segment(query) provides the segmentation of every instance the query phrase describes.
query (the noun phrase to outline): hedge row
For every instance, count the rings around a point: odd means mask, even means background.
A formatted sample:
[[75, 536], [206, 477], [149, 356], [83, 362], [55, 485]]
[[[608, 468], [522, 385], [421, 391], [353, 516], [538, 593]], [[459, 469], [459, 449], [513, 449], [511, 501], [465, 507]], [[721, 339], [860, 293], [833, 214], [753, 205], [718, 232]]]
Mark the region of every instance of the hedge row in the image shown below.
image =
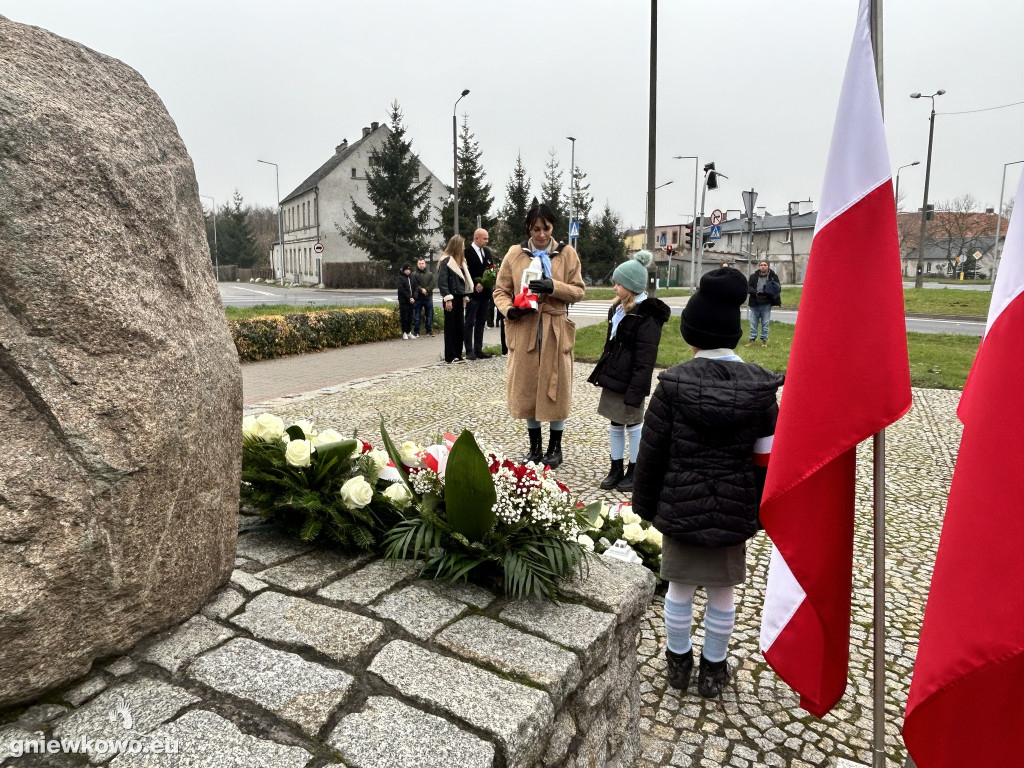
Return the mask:
[[[343, 346], [366, 343], [396, 338], [402, 333], [397, 309], [369, 308], [345, 308], [297, 314], [264, 316], [228, 322], [241, 362], [249, 362]], [[434, 331], [443, 328], [442, 312], [434, 311]]]

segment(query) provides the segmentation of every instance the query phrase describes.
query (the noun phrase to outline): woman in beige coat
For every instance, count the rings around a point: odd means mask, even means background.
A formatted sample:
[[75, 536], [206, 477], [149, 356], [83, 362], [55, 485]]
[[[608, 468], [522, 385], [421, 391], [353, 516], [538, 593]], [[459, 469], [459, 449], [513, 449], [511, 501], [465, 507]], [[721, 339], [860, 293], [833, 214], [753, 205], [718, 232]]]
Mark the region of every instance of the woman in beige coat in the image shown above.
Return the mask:
[[[585, 289], [579, 257], [572, 246], [560, 244], [551, 236], [557, 219], [548, 206], [541, 204], [530, 209], [526, 221], [528, 240], [509, 249], [502, 261], [493, 294], [494, 305], [506, 318], [506, 340], [509, 351], [506, 390], [508, 411], [513, 418], [526, 420], [531, 449], [525, 460], [557, 467], [562, 463], [562, 438], [565, 420], [571, 409], [573, 378], [573, 351], [576, 328], [567, 315], [568, 306], [583, 299]], [[529, 282], [530, 291], [538, 296], [538, 310], [517, 308], [512, 303], [519, 292], [522, 276], [534, 256], [541, 253], [545, 277]], [[541, 422], [549, 422], [550, 432], [547, 452], [543, 454]]]

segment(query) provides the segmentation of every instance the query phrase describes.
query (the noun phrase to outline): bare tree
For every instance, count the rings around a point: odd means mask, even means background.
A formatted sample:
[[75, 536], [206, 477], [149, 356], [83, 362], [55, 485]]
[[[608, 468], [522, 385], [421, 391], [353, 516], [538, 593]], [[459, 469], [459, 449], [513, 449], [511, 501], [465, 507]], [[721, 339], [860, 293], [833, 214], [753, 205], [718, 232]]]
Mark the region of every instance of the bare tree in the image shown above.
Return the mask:
[[247, 207], [246, 212], [249, 227], [257, 248], [258, 258], [255, 266], [265, 268], [270, 266], [270, 251], [273, 244], [277, 239], [278, 235], [277, 218], [277, 208], [272, 206], [251, 205]]
[[957, 263], [963, 263], [963, 257], [968, 256], [979, 250], [986, 236], [990, 234], [985, 225], [989, 217], [978, 210], [979, 204], [972, 194], [967, 193], [952, 200], [938, 203], [934, 217], [929, 226], [927, 235], [934, 245], [944, 251], [949, 270], [955, 273]]

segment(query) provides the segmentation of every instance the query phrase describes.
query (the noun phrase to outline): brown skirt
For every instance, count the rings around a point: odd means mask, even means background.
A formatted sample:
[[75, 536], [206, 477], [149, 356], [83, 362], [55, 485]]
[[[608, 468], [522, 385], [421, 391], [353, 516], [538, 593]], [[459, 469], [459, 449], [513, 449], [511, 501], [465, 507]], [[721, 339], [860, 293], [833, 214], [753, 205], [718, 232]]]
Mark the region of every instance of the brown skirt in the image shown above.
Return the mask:
[[638, 407], [626, 405], [624, 401], [624, 394], [613, 392], [606, 388], [602, 388], [597, 414], [613, 422], [626, 425], [639, 424], [643, 422], [645, 410], [643, 406]]
[[725, 547], [706, 547], [691, 545], [679, 542], [666, 535], [663, 538], [661, 578], [667, 581], [700, 586], [724, 587], [742, 584], [746, 577], [746, 542]]

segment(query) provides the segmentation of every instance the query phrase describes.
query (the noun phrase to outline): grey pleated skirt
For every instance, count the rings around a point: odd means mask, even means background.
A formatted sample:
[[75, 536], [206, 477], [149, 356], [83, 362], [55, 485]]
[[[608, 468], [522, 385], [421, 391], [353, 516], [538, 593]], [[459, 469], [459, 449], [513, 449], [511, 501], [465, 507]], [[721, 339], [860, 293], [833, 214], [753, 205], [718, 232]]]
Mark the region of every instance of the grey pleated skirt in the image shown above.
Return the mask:
[[693, 585], [718, 587], [733, 586], [744, 583], [746, 576], [746, 550], [745, 543], [716, 548], [691, 545], [679, 542], [665, 535], [663, 539], [662, 551], [661, 578], [667, 581]]
[[598, 415], [620, 424], [629, 425], [642, 423], [644, 418], [645, 410], [643, 406], [638, 407], [626, 405], [624, 401], [624, 394], [613, 392], [606, 388], [602, 388], [598, 408]]

